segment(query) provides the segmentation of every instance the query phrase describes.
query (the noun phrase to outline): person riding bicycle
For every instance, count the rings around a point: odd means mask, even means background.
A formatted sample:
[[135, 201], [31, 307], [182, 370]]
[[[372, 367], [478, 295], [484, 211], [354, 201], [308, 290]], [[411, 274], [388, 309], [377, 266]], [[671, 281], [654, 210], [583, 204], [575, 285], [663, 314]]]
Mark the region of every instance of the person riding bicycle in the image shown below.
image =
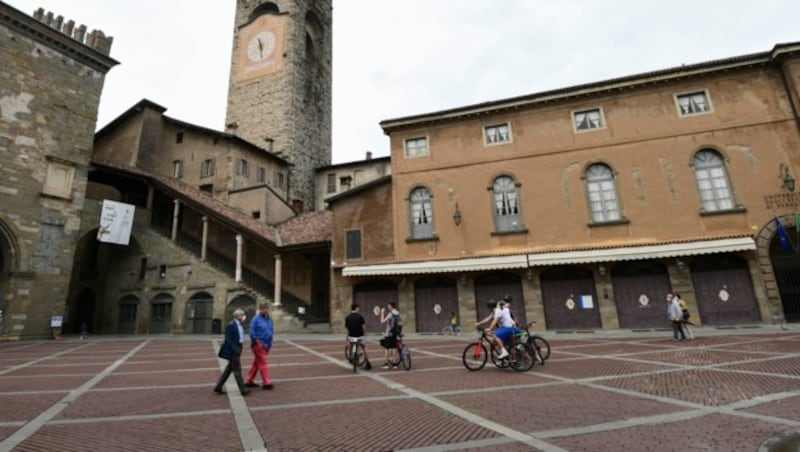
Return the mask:
[[357, 339], [362, 346], [365, 360], [364, 368], [368, 370], [372, 369], [368, 357], [365, 337], [366, 333], [366, 322], [363, 316], [359, 312], [359, 305], [354, 303], [351, 307], [351, 313], [345, 318], [345, 324], [348, 334], [348, 339], [351, 337]]
[[493, 339], [501, 353], [496, 357], [499, 359], [505, 359], [509, 354], [505, 347], [504, 343], [509, 342], [514, 332], [514, 323], [510, 316], [510, 311], [504, 307], [503, 303], [491, 299], [487, 302], [487, 306], [492, 312], [489, 316], [476, 323], [476, 327], [490, 321], [490, 326], [484, 330], [487, 335], [497, 326]]

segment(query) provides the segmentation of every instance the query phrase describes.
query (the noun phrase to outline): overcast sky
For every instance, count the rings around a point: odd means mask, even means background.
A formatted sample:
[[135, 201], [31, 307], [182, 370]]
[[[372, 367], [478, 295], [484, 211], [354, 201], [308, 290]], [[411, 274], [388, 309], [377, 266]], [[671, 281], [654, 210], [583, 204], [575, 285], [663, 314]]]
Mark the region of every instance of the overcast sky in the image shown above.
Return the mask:
[[[335, 0], [333, 26], [333, 163], [361, 160], [369, 150], [377, 157], [389, 155], [389, 141], [380, 128], [379, 121], [506, 98], [622, 76], [772, 49], [776, 43], [800, 41], [800, 0], [493, 0]], [[144, 97], [165, 107], [167, 116], [216, 130], [224, 128], [235, 0], [5, 0], [8, 4], [30, 15], [38, 6], [115, 37], [110, 56], [121, 62], [108, 73], [100, 103], [98, 130]]]

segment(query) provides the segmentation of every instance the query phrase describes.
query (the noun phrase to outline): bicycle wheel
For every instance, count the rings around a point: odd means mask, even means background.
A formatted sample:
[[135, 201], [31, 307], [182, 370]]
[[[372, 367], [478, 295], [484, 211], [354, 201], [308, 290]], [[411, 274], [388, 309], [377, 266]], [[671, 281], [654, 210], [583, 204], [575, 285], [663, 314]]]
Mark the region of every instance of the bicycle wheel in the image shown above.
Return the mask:
[[521, 343], [514, 345], [515, 356], [509, 360], [510, 366], [513, 370], [520, 372], [529, 371], [533, 366], [535, 362], [534, 353], [535, 353], [532, 347], [525, 343]]
[[471, 371], [476, 371], [482, 369], [486, 364], [488, 357], [487, 349], [482, 343], [473, 343], [466, 346], [462, 355], [462, 362], [467, 369]]
[[454, 335], [459, 336], [462, 331], [461, 327], [456, 325], [453, 331]]
[[445, 325], [442, 330], [442, 334], [445, 335], [450, 335], [452, 334], [452, 330], [449, 325]]
[[535, 357], [536, 357], [538, 362], [543, 365], [545, 361], [549, 358], [550, 354], [550, 344], [542, 337], [533, 335], [529, 337], [528, 344], [533, 348], [536, 353]]
[[403, 366], [406, 371], [409, 371], [411, 368], [411, 358], [410, 351], [406, 345], [402, 345], [402, 360]]
[[356, 373], [359, 365], [359, 354], [363, 355], [363, 350], [358, 343], [351, 344], [350, 359], [350, 363], [352, 364], [353, 372]]

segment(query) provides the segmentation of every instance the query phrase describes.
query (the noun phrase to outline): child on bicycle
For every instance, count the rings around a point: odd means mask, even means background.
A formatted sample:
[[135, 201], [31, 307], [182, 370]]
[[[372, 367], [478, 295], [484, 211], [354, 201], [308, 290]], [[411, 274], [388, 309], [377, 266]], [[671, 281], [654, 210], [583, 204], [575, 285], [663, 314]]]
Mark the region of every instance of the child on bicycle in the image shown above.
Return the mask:
[[455, 312], [451, 312], [450, 314], [449, 323], [448, 325], [452, 333], [453, 334], [457, 334], [457, 329], [459, 326], [458, 320], [457, 316]]

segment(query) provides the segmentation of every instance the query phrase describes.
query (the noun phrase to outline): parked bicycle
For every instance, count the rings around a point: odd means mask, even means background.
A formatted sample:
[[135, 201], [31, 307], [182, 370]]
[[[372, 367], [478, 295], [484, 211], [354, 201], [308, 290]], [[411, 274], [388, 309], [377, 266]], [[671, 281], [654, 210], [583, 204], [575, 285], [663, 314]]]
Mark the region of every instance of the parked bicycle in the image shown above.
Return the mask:
[[407, 346], [403, 342], [403, 336], [401, 333], [396, 340], [396, 357], [394, 361], [390, 358], [389, 362], [392, 366], [397, 367], [402, 363], [403, 367], [407, 371], [411, 369], [411, 355], [410, 351]]
[[550, 356], [551, 351], [549, 342], [541, 336], [531, 333], [531, 328], [537, 322], [533, 321], [527, 324], [522, 330], [526, 338], [524, 339], [527, 344], [531, 346], [535, 354], [536, 361], [543, 365]]
[[486, 364], [491, 353], [493, 363], [499, 368], [510, 367], [514, 370], [520, 372], [529, 371], [533, 366], [535, 362], [535, 356], [532, 347], [522, 340], [522, 334], [516, 335], [512, 343], [505, 346], [509, 353], [506, 358], [499, 358], [500, 352], [491, 337], [486, 334], [485, 330], [479, 328], [480, 335], [475, 343], [467, 345], [462, 355], [462, 361], [464, 365], [468, 370], [473, 371], [481, 370]]
[[345, 348], [345, 357], [352, 365], [354, 373], [357, 373], [357, 368], [365, 363], [366, 357], [365, 359], [364, 346], [359, 342], [359, 338], [348, 336], [348, 343]]

